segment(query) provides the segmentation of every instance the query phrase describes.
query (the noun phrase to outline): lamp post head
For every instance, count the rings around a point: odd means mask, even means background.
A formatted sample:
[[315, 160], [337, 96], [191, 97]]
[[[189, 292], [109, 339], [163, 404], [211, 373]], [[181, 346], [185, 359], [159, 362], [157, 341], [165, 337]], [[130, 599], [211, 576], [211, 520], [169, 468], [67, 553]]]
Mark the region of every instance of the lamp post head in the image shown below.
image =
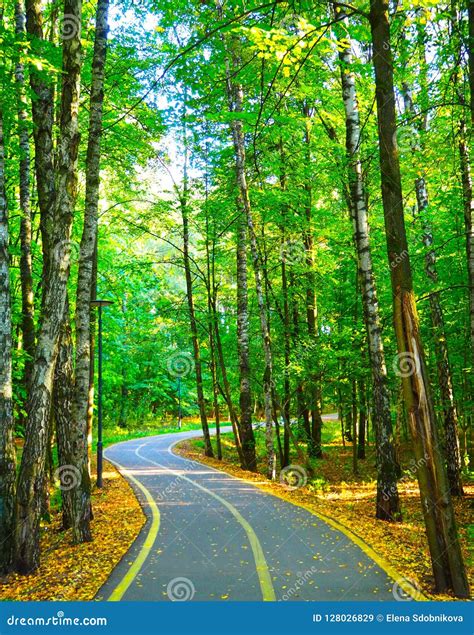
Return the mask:
[[109, 300], [99, 299], [95, 299], [91, 300], [90, 305], [93, 307], [101, 307], [110, 305], [114, 304], [114, 302]]

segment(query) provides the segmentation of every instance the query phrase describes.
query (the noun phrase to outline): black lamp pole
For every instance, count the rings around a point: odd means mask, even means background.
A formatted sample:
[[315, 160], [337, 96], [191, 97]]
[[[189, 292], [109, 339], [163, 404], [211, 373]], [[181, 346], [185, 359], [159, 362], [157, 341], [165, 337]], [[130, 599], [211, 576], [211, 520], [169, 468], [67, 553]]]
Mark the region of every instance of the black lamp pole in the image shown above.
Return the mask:
[[102, 413], [102, 340], [102, 307], [113, 304], [113, 301], [95, 299], [91, 301], [91, 306], [98, 307], [98, 423], [97, 446], [97, 487], [100, 488], [103, 486], [103, 451], [102, 430], [103, 426]]
[[182, 420], [181, 399], [181, 376], [178, 376], [178, 428], [181, 429], [182, 424]]

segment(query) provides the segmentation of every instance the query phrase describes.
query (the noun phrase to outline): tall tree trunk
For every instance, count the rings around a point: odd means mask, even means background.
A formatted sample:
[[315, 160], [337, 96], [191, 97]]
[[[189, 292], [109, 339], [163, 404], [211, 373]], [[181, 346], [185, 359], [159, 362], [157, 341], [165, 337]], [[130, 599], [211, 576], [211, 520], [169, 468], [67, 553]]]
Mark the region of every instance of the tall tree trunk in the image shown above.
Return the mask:
[[472, 125], [474, 125], [474, 0], [467, 0], [468, 10], [469, 29], [468, 44], [469, 68], [470, 101], [471, 121]]
[[0, 573], [4, 573], [11, 569], [14, 551], [16, 465], [14, 439], [14, 424], [12, 394], [12, 330], [10, 288], [8, 211], [6, 195], [5, 170], [5, 149], [3, 127], [3, 112], [0, 107], [0, 510], [0, 539], [1, 543], [0, 556]]
[[359, 412], [358, 435], [358, 440], [357, 459], [365, 459], [366, 430], [367, 416], [366, 410], [365, 389], [365, 384], [363, 380], [360, 380], [358, 388], [359, 396]]
[[180, 199], [180, 209], [182, 218], [183, 232], [183, 260], [185, 275], [187, 299], [194, 358], [197, 396], [200, 415], [201, 425], [203, 433], [205, 446], [205, 455], [209, 457], [213, 457], [213, 452], [208, 425], [205, 400], [203, 387], [202, 368], [200, 349], [199, 336], [194, 304], [192, 275], [191, 272], [191, 262], [189, 244], [190, 240], [189, 229], [189, 199], [188, 168], [188, 143], [186, 125], [186, 92], [184, 96], [183, 113], [183, 134], [184, 156], [183, 190]]
[[470, 334], [472, 354], [471, 362], [474, 366], [474, 203], [470, 159], [467, 141], [467, 128], [464, 120], [461, 120], [459, 130], [459, 149], [461, 173], [463, 196], [466, 243], [467, 270], [468, 276], [469, 304], [469, 316]]
[[[314, 269], [314, 244], [312, 232], [312, 189], [311, 180], [314, 175], [307, 173], [304, 187], [306, 194], [305, 217], [305, 226], [303, 234], [306, 262], [306, 316], [308, 333], [311, 340], [317, 342], [318, 338], [317, 313], [317, 302]], [[316, 371], [310, 375], [310, 387], [309, 408], [311, 415], [311, 435], [309, 445], [310, 456], [317, 458], [322, 458], [322, 452], [321, 440], [322, 430], [321, 403], [321, 390], [319, 373]], [[305, 151], [306, 169], [309, 170], [311, 165], [311, 136], [310, 109], [306, 103], [304, 107], [305, 123]], [[313, 360], [314, 365], [318, 364], [317, 360]]]
[[[94, 391], [95, 369], [95, 338], [97, 318], [95, 307], [90, 307], [90, 353], [89, 376], [89, 386], [87, 410], [87, 434], [88, 450], [89, 472], [90, 472], [92, 437], [93, 420], [94, 410]], [[90, 299], [93, 300], [97, 298], [97, 283], [98, 261], [98, 236], [96, 236], [96, 243], [94, 249], [92, 272], [91, 295]]]
[[[348, 159], [348, 170], [350, 201], [350, 209], [353, 227], [353, 240], [356, 251], [365, 325], [367, 335], [373, 390], [373, 418], [376, 440], [377, 485], [376, 510], [376, 517], [383, 520], [398, 520], [400, 516], [400, 504], [397, 486], [398, 466], [395, 454], [390, 406], [390, 398], [378, 301], [373, 270], [365, 186], [360, 155], [361, 131], [355, 79], [352, 70], [352, 56], [347, 33], [344, 33], [346, 43], [339, 52], [341, 71], [342, 92], [346, 119], [346, 148]], [[340, 15], [345, 11], [335, 2], [336, 14]]]
[[252, 399], [250, 379], [249, 327], [248, 300], [247, 242], [247, 223], [240, 204], [241, 202], [239, 196], [239, 210], [241, 215], [238, 221], [237, 232], [237, 347], [239, 362], [240, 388], [239, 404], [240, 410], [240, 427], [242, 448], [246, 469], [256, 471], [255, 441], [252, 424]]
[[[280, 248], [281, 260], [281, 278], [283, 301], [284, 354], [284, 391], [282, 411], [285, 425], [284, 430], [283, 457], [281, 468], [286, 467], [290, 462], [291, 389], [290, 374], [291, 342], [291, 322], [287, 265], [285, 257], [286, 237], [285, 227], [288, 210], [285, 203], [282, 209], [282, 215], [283, 221], [280, 228], [281, 236], [281, 244]], [[286, 193], [287, 187], [286, 164], [286, 156], [282, 137], [280, 137], [279, 143], [280, 165], [280, 185], [282, 192]]]
[[[45, 293], [46, 283], [45, 278], [49, 270], [49, 265], [53, 227], [53, 214], [55, 193], [53, 135], [54, 109], [54, 80], [43, 71], [38, 70], [34, 65], [30, 65], [30, 85], [33, 93], [32, 106], [33, 131], [35, 146], [35, 163], [36, 179], [40, 212], [40, 226], [42, 242], [43, 260], [43, 297]], [[32, 38], [32, 53], [42, 58], [44, 45], [42, 41], [44, 36], [43, 27], [42, 4], [41, 0], [26, 0], [26, 19], [27, 32]]]
[[90, 496], [91, 488], [88, 453], [88, 408], [90, 384], [91, 342], [90, 302], [94, 276], [94, 258], [97, 241], [102, 127], [102, 118], [104, 94], [104, 73], [107, 51], [108, 20], [109, 0], [98, 0], [96, 12], [96, 25], [93, 57], [90, 100], [89, 131], [86, 164], [86, 187], [84, 224], [80, 248], [76, 304], [76, 347], [75, 384], [72, 414], [72, 422], [75, 438], [73, 459], [80, 478], [72, 491], [73, 519], [73, 540], [77, 543], [91, 540], [90, 519], [91, 507]]
[[72, 409], [74, 394], [74, 380], [72, 332], [70, 318], [69, 301], [67, 298], [64, 318], [61, 327], [59, 350], [55, 366], [53, 389], [53, 408], [58, 454], [58, 467], [57, 474], [59, 479], [62, 502], [62, 529], [70, 529], [73, 525], [73, 491], [80, 479], [80, 473], [74, 461], [73, 437], [71, 433]]
[[[213, 393], [213, 407], [216, 430], [216, 442], [217, 456], [218, 460], [222, 460], [222, 448], [220, 428], [219, 389], [217, 374], [216, 348], [214, 322], [216, 318], [213, 308], [215, 306], [217, 293], [215, 277], [215, 231], [213, 231], [212, 242], [212, 255], [210, 247], [210, 226], [209, 221], [208, 198], [209, 185], [207, 167], [208, 169], [208, 149], [206, 145], [206, 164], [205, 187], [206, 240], [205, 242], [206, 248], [207, 297], [209, 342], [210, 360], [210, 365]], [[237, 439], [236, 444], [241, 452], [240, 438]]]
[[189, 247], [189, 225], [187, 200], [182, 200], [181, 205], [181, 209], [183, 228], [183, 255], [187, 294], [187, 298], [194, 358], [198, 404], [205, 445], [205, 452], [206, 456], [212, 457], [213, 453], [208, 426], [205, 401], [203, 388], [202, 369], [200, 350], [199, 338], [195, 313], [193, 294], [193, 288], [190, 264]]
[[[239, 362], [240, 390], [239, 402], [240, 408], [240, 431], [243, 455], [246, 469], [253, 471], [257, 470], [255, 447], [255, 439], [252, 424], [252, 399], [250, 379], [249, 328], [248, 297], [248, 272], [247, 253], [248, 223], [246, 201], [248, 195], [245, 171], [245, 155], [241, 155], [243, 140], [242, 125], [240, 121], [234, 120], [231, 124], [231, 129], [235, 153], [236, 177], [238, 191], [237, 204], [239, 215], [237, 223], [237, 347]], [[241, 89], [232, 83], [230, 64], [226, 59], [226, 92], [230, 111], [238, 111], [242, 109], [242, 96]]]
[[[49, 284], [48, 278], [51, 274], [51, 261], [53, 244], [55, 192], [54, 143], [53, 139], [55, 82], [47, 72], [38, 69], [34, 64], [30, 66], [30, 85], [34, 96], [32, 100], [32, 112], [35, 154], [35, 170], [38, 201], [40, 212], [40, 222], [41, 242], [43, 261], [41, 286], [42, 290], [40, 324], [44, 313], [45, 291]], [[40, 57], [44, 56], [46, 45], [44, 39], [43, 26], [42, 3], [37, 0], [26, 0], [26, 25], [28, 34], [31, 39], [31, 49], [33, 53]], [[54, 42], [55, 23], [57, 19], [57, 10], [53, 10], [49, 19], [51, 26], [49, 42]], [[43, 481], [44, 491], [38, 495], [44, 502], [49, 498], [48, 483], [46, 477]], [[34, 370], [34, 359], [29, 380], [28, 391], [27, 410], [30, 397], [29, 393]], [[49, 432], [53, 429], [51, 420], [47, 424]], [[53, 412], [50, 408], [50, 417]], [[58, 73], [58, 83], [60, 78]]]
[[[21, 217], [20, 230], [21, 255], [20, 260], [22, 307], [22, 326], [23, 348], [26, 355], [23, 377], [23, 383], [28, 397], [30, 379], [32, 375], [35, 341], [34, 308], [33, 282], [31, 249], [32, 235], [30, 192], [30, 149], [28, 125], [28, 109], [26, 100], [25, 87], [24, 65], [21, 56], [25, 51], [20, 50], [20, 56], [16, 64], [15, 73], [17, 88], [18, 120], [18, 129], [20, 156], [19, 169], [19, 184]], [[26, 28], [26, 19], [25, 8], [23, 0], [15, 2], [15, 31], [18, 38], [24, 39]]]
[[399, 360], [401, 364], [403, 389], [416, 461], [422, 506], [437, 591], [442, 592], [452, 588], [458, 597], [469, 597], [469, 588], [459, 543], [453, 508], [437, 436], [437, 430], [426, 365], [419, 330], [419, 319], [416, 309], [403, 212], [403, 201], [400, 169], [396, 141], [396, 116], [390, 31], [387, 0], [370, 0], [370, 20], [373, 48], [373, 62], [375, 74], [381, 179], [387, 246], [391, 275], [395, 332], [397, 337]]
[[[285, 467], [290, 463], [289, 434], [290, 427], [291, 407], [290, 363], [291, 353], [291, 329], [288, 279], [285, 260], [282, 256], [281, 263], [281, 272], [283, 301], [284, 323], [284, 362], [285, 366], [284, 373], [284, 398], [282, 411], [285, 423], [284, 434], [283, 463], [281, 467]], [[284, 229], [282, 229], [282, 249], [286, 241], [285, 236]]]
[[[43, 483], [48, 426], [49, 420], [54, 368], [58, 352], [60, 330], [64, 314], [70, 263], [70, 236], [77, 189], [77, 158], [79, 141], [78, 118], [81, 59], [80, 27], [73, 36], [63, 40], [63, 71], [59, 146], [55, 171], [57, 188], [54, 202], [53, 223], [54, 229], [45, 287], [30, 395], [24, 447], [20, 469], [17, 494], [16, 565], [19, 572], [27, 573], [39, 567], [40, 549], [39, 540], [40, 502], [38, 494]], [[64, 11], [77, 26], [81, 24], [82, 0], [65, 0]], [[41, 154], [43, 150], [40, 145], [35, 151]]]
[[[227, 373], [220, 334], [217, 310], [217, 300], [214, 294], [212, 301], [213, 327], [213, 333], [215, 337], [215, 344], [218, 362], [221, 372], [223, 384], [223, 394], [228, 408], [232, 426], [236, 448], [242, 469], [251, 469], [247, 464], [240, 433], [239, 423], [233, 403], [230, 385]], [[254, 461], [254, 467], [253, 471], [256, 471], [256, 461]]]
[[[459, 496], [463, 494], [461, 471], [462, 467], [459, 441], [457, 415], [453, 393], [452, 377], [449, 359], [445, 325], [440, 293], [435, 291], [429, 295], [430, 312], [434, 339], [441, 400], [443, 411], [443, 419], [445, 439], [445, 449], [448, 481], [452, 495]], [[427, 217], [427, 213], [429, 202], [427, 184], [423, 171], [415, 181], [415, 186], [417, 205], [417, 215], [421, 220], [423, 227], [423, 243], [427, 251], [425, 257], [425, 273], [430, 284], [436, 284], [438, 279], [436, 253], [433, 247], [433, 238], [432, 229]], [[412, 115], [416, 114], [411, 94], [409, 88], [405, 84], [403, 91], [405, 110]], [[417, 152], [417, 145], [415, 141], [412, 145], [412, 151], [415, 156]], [[423, 89], [427, 90], [426, 82], [423, 80]], [[419, 38], [422, 43], [424, 38], [422, 33]], [[424, 53], [421, 62], [425, 65]], [[423, 122], [422, 129], [427, 126]]]
[[[458, 141], [463, 200], [467, 267], [469, 314], [469, 322], [471, 345], [471, 364], [474, 369], [474, 203], [470, 155], [468, 143], [468, 132], [466, 118], [467, 107], [464, 90], [464, 76], [462, 62], [464, 58], [463, 42], [461, 36], [461, 17], [459, 8], [464, 9], [464, 2], [457, 0], [451, 0], [451, 41], [453, 49], [452, 63], [453, 67], [452, 78], [455, 95], [459, 103]], [[472, 90], [473, 82], [471, 72], [474, 65], [472, 60], [473, 52], [469, 50], [469, 81]], [[474, 30], [472, 23], [472, 8], [469, 8], [469, 40]], [[471, 115], [474, 116], [474, 107], [471, 102]], [[472, 5], [472, 0], [468, 0], [468, 4]]]
[[[242, 218], [246, 221], [254, 272], [256, 291], [260, 320], [261, 334], [264, 353], [264, 367], [263, 382], [267, 461], [267, 478], [275, 478], [275, 453], [273, 435], [272, 398], [273, 379], [272, 374], [272, 357], [270, 333], [268, 326], [261, 271], [262, 266], [257, 245], [256, 233], [253, 218], [245, 169], [245, 145], [242, 122], [236, 118], [231, 121], [231, 129], [234, 147], [237, 183], [239, 190], [239, 208], [242, 212]], [[241, 86], [233, 84], [230, 78], [230, 73], [227, 67], [227, 77], [229, 108], [232, 112], [239, 113], [243, 112], [243, 92]], [[243, 227], [239, 239], [239, 252], [245, 236]], [[234, 59], [234, 68], [238, 65]]]
[[[298, 410], [297, 414], [299, 423], [301, 422], [307, 440], [309, 440], [311, 436], [311, 430], [309, 416], [309, 412], [305, 400], [303, 383], [302, 381], [298, 381], [296, 389], [297, 405]], [[297, 300], [294, 296], [291, 296], [292, 333], [292, 337], [295, 344], [298, 342], [300, 330], [299, 325], [299, 316]], [[294, 288], [295, 284], [295, 279], [290, 270], [290, 288]]]
[[351, 411], [352, 433], [352, 452], [353, 474], [358, 476], [358, 406], [357, 383], [354, 378], [351, 383], [352, 383], [351, 392], [351, 405], [352, 403]]

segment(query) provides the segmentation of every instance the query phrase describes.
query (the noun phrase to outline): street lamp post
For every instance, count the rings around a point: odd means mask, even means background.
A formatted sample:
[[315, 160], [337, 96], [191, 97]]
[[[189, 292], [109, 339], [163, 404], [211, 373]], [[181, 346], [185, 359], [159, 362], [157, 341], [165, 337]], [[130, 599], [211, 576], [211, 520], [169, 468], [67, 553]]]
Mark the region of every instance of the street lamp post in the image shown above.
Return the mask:
[[182, 425], [182, 419], [181, 398], [181, 376], [178, 376], [178, 428], [181, 429]]
[[98, 424], [97, 447], [97, 487], [100, 488], [103, 486], [103, 480], [102, 476], [103, 472], [103, 453], [102, 430], [102, 307], [113, 304], [113, 301], [95, 299], [91, 301], [91, 306], [98, 307]]

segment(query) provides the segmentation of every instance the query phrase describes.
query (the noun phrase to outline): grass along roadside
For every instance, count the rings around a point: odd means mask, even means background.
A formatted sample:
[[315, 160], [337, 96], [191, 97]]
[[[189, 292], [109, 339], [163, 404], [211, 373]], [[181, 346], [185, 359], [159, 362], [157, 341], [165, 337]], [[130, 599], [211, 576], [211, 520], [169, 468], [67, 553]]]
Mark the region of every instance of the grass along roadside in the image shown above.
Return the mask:
[[[117, 426], [113, 427], [105, 427], [103, 431], [103, 444], [104, 448], [114, 444], [134, 439], [165, 434], [176, 433], [194, 430], [201, 430], [201, 425], [199, 420], [191, 418], [184, 419], [181, 428], [176, 425], [164, 423], [149, 425], [137, 428], [121, 428]], [[96, 432], [95, 429], [92, 444], [92, 450], [95, 454], [97, 447], [97, 443]], [[225, 422], [221, 422], [222, 427], [230, 425], [230, 423]], [[210, 430], [214, 430], [211, 419], [209, 425]]]
[[[403, 523], [387, 523], [376, 519], [374, 515], [375, 501], [375, 459], [373, 446], [366, 449], [366, 459], [359, 462], [359, 476], [354, 476], [352, 472], [352, 444], [341, 445], [338, 423], [326, 421], [323, 439], [324, 458], [316, 462], [314, 475], [304, 486], [292, 490], [278, 481], [270, 482], [263, 476], [266, 466], [264, 459], [264, 431], [256, 431], [258, 463], [258, 473], [253, 473], [240, 469], [237, 456], [231, 435], [222, 435], [223, 461], [204, 457], [202, 438], [182, 441], [173, 450], [182, 456], [201, 462], [249, 482], [269, 493], [314, 512], [328, 516], [343, 525], [372, 548], [398, 572], [431, 600], [454, 600], [450, 595], [434, 594], [433, 580], [417, 484], [411, 472], [407, 468], [399, 484], [403, 515]], [[469, 549], [473, 537], [472, 511], [474, 496], [474, 486], [468, 483], [465, 487], [466, 496], [454, 502], [461, 543], [471, 582], [473, 578], [472, 558]], [[405, 468], [410, 465], [411, 456], [407, 446], [402, 445], [400, 452], [401, 463]]]

